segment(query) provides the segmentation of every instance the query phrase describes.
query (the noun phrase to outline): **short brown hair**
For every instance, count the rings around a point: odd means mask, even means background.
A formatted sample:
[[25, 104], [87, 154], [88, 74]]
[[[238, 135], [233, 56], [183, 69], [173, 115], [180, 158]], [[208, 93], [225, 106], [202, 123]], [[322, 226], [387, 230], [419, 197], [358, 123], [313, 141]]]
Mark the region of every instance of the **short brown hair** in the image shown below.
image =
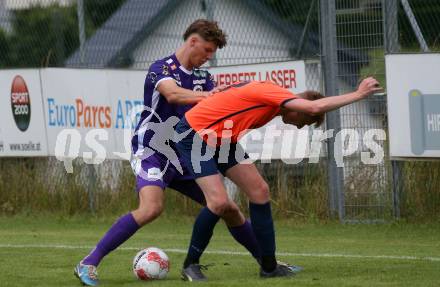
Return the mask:
[[[312, 101], [324, 98], [324, 96], [320, 93], [316, 91], [308, 90], [307, 91], [300, 93], [297, 94], [297, 96], [303, 99], [309, 100]], [[317, 115], [308, 115], [315, 123], [315, 124], [318, 128], [323, 122], [325, 118], [325, 114], [321, 114]]]
[[198, 19], [191, 24], [184, 33], [183, 38], [186, 41], [191, 34], [197, 34], [203, 38], [206, 41], [215, 43], [217, 47], [221, 49], [227, 44], [226, 35], [219, 27], [217, 22], [204, 19]]

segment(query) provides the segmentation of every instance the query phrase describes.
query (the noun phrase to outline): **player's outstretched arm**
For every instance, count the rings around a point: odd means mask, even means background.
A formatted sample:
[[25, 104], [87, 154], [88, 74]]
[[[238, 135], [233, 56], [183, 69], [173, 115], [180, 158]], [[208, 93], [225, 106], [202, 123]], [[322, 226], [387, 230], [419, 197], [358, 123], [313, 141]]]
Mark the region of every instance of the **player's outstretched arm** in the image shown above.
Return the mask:
[[157, 89], [166, 99], [170, 104], [182, 104], [180, 105], [189, 104], [193, 104], [197, 103], [211, 94], [210, 92], [200, 91], [194, 91], [187, 89], [179, 87], [175, 82], [175, 80], [168, 80], [162, 81], [158, 84]]
[[365, 98], [371, 94], [378, 92], [382, 90], [377, 80], [372, 77], [370, 77], [363, 80], [356, 91], [338, 96], [327, 97], [313, 101], [302, 99], [297, 99], [287, 102], [283, 107], [291, 111], [301, 112], [312, 115], [317, 115], [322, 114], [329, 111], [334, 110]]

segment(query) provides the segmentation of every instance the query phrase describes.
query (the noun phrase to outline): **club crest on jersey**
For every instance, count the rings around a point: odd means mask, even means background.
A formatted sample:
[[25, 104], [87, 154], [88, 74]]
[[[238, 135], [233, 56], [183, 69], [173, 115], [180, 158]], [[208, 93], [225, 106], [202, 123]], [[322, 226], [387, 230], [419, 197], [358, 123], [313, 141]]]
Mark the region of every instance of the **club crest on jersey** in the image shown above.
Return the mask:
[[175, 70], [177, 68], [175, 64], [173, 64], [169, 67], [171, 67], [171, 70]]
[[195, 85], [193, 88], [194, 91], [203, 91], [203, 87], [200, 85]]
[[162, 68], [162, 74], [165, 75], [170, 75], [169, 70], [167, 65], [163, 65]]
[[148, 74], [148, 78], [152, 81], [150, 82], [154, 83], [157, 77], [157, 74], [153, 72], [151, 72]]

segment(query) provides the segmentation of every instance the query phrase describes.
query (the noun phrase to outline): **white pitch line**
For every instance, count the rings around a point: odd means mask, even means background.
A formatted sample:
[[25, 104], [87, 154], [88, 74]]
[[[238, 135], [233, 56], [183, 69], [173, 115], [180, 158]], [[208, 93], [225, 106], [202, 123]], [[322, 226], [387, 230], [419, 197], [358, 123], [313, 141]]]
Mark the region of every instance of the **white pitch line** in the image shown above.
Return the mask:
[[[385, 255], [366, 255], [348, 254], [326, 253], [298, 253], [284, 252], [280, 252], [276, 254], [279, 256], [303, 257], [334, 258], [347, 258], [370, 259], [404, 260], [425, 261], [440, 262], [440, 257], [431, 257], [409, 256]], [[33, 244], [0, 244], [0, 248], [6, 248], [29, 249], [37, 248], [50, 249], [91, 249], [95, 246], [69, 245], [55, 245]], [[207, 250], [203, 253], [212, 254], [235, 255], [250, 255], [246, 252], [238, 252], [222, 250]], [[184, 249], [165, 249], [164, 247], [163, 251], [171, 253], [179, 253], [186, 254], [188, 250]], [[143, 248], [137, 247], [119, 247], [118, 250], [140, 250]]]

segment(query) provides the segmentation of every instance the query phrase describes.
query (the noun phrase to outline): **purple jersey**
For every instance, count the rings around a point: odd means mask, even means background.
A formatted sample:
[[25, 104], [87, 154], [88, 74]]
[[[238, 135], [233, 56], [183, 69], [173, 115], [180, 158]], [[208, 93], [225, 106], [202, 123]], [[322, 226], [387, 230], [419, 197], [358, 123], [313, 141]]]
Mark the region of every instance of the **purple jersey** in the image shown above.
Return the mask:
[[174, 80], [179, 87], [196, 91], [208, 91], [214, 89], [214, 82], [211, 75], [205, 70], [194, 69], [190, 71], [181, 66], [174, 53], [173, 55], [157, 61], [153, 63], [150, 67], [144, 83], [144, 110], [141, 114], [140, 120], [135, 130], [135, 133], [132, 139], [132, 149], [133, 153], [150, 146], [150, 141], [154, 135], [153, 131], [147, 128], [148, 123], [158, 123], [165, 122], [168, 118], [173, 117], [182, 118], [186, 111], [190, 109], [193, 105], [181, 105], [168, 103], [166, 99], [156, 88], [161, 81]]

